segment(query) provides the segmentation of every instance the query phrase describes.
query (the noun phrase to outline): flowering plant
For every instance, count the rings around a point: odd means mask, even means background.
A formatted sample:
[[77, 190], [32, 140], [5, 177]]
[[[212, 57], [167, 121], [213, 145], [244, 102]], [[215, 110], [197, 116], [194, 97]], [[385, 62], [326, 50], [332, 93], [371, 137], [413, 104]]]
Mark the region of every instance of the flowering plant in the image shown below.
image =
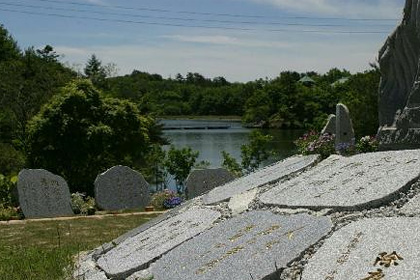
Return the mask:
[[304, 155], [313, 154], [320, 154], [322, 158], [325, 158], [334, 153], [335, 153], [335, 149], [334, 144], [335, 136], [327, 133], [321, 135], [314, 131], [305, 134], [293, 143], [297, 146], [299, 153]]
[[182, 203], [182, 198], [175, 192], [165, 189], [164, 191], [153, 194], [152, 198], [151, 203], [154, 207], [156, 210], [160, 210], [173, 208]]
[[340, 143], [335, 147], [338, 154], [345, 156], [350, 156], [356, 154], [356, 149], [354, 143], [354, 138], [351, 143]]
[[364, 136], [357, 142], [356, 146], [356, 150], [360, 153], [374, 152], [377, 151], [378, 147], [378, 142], [375, 136]]
[[91, 215], [95, 214], [96, 210], [95, 206], [96, 204], [95, 199], [82, 193], [77, 192], [71, 194], [71, 203], [73, 211], [75, 214], [86, 215]]

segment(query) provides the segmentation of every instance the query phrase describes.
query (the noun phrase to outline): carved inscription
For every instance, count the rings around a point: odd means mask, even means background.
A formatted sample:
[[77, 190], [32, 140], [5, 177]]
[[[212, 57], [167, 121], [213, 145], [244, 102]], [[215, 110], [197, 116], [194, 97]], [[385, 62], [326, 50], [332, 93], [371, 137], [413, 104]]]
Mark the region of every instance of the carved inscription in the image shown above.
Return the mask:
[[161, 222], [153, 227], [132, 237], [127, 239], [98, 259], [98, 265], [107, 273], [112, 276], [123, 274], [129, 271], [142, 267], [162, 254], [209, 228], [215, 220], [220, 217], [220, 213], [209, 209], [203, 209], [194, 207], [185, 212]]
[[168, 271], [171, 271], [171, 280], [198, 280], [221, 279], [239, 280], [248, 279], [251, 273], [254, 279], [261, 279], [272, 274], [276, 271], [275, 262], [278, 267], [283, 267], [296, 258], [309, 246], [313, 244], [323, 236], [328, 233], [332, 225], [331, 220], [327, 217], [316, 217], [305, 214], [287, 216], [277, 215], [267, 211], [250, 211], [218, 224], [209, 230], [181, 245], [164, 255], [151, 269], [157, 279], [167, 279]]
[[[346, 249], [345, 250], [337, 260], [337, 265], [342, 265], [348, 261], [351, 252], [356, 248], [358, 243], [360, 243], [363, 233], [359, 231], [346, 247]], [[334, 280], [336, 275], [338, 272], [338, 267], [334, 270], [329, 272], [325, 278], [325, 280]]]
[[[393, 253], [382, 252], [378, 254], [373, 265], [375, 266], [378, 265], [387, 268], [391, 267], [392, 265], [396, 266], [399, 265], [398, 261], [404, 259], [395, 251], [391, 252]], [[385, 277], [385, 273], [383, 269], [379, 268], [376, 271], [372, 272], [368, 272], [369, 276], [362, 279], [360, 280], [379, 280], [384, 278]]]
[[[257, 225], [251, 224], [240, 229], [232, 236], [227, 239], [232, 243], [237, 242], [236, 246], [229, 250], [225, 253], [219, 257], [211, 260], [203, 265], [203, 266], [196, 270], [195, 274], [203, 274], [207, 272], [216, 266], [220, 262], [230, 257], [232, 257], [236, 254], [245, 249], [248, 245], [252, 245], [256, 243], [259, 237], [264, 236], [268, 236], [274, 233], [282, 228], [280, 224], [274, 224], [260, 231], [256, 231]], [[257, 251], [261, 251], [268, 250], [272, 249], [274, 245], [275, 245], [281, 242], [278, 240], [272, 240], [264, 243], [263, 247], [257, 249]], [[245, 235], [251, 235], [250, 239], [246, 241], [239, 241]], [[214, 246], [216, 248], [220, 248], [226, 245], [223, 243], [219, 243]], [[292, 235], [295, 230], [291, 230], [287, 232], [287, 236]], [[302, 229], [306, 226], [304, 226], [296, 230]], [[249, 238], [249, 236], [246, 237]]]

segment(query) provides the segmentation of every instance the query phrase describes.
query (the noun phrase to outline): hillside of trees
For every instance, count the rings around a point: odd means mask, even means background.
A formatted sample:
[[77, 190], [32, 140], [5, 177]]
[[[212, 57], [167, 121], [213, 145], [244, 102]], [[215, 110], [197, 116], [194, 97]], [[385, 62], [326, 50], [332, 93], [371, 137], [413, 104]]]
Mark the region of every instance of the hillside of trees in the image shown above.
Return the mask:
[[[345, 70], [333, 69], [324, 74], [314, 73], [281, 72], [274, 79], [261, 79], [244, 83], [230, 82], [223, 77], [207, 78], [198, 73], [177, 74], [174, 78], [164, 78], [158, 74], [152, 74], [135, 70], [130, 74], [114, 77], [113, 65], [104, 65], [94, 54], [88, 59], [82, 74], [64, 65], [53, 47], [48, 45], [41, 49], [29, 48], [23, 50], [5, 28], [0, 24], [0, 174], [8, 175], [15, 174], [23, 167], [48, 169], [64, 176], [70, 183], [72, 191], [88, 191], [87, 185], [97, 173], [115, 164], [122, 163], [141, 169], [145, 167], [153, 151], [164, 143], [161, 129], [155, 120], [160, 117], [185, 115], [194, 116], [240, 116], [246, 125], [284, 129], [321, 129], [329, 113], [334, 113], [336, 104], [341, 101], [349, 107], [357, 136], [376, 134], [377, 125], [377, 92], [380, 76], [378, 68], [373, 66], [370, 70], [362, 73], [352, 74]], [[311, 83], [301, 82], [303, 77], [312, 79]]]
[[[334, 68], [324, 74], [319, 74], [314, 72], [302, 73], [288, 71], [282, 72], [275, 79], [261, 79], [244, 83], [230, 83], [224, 77], [207, 78], [198, 73], [177, 74], [175, 78], [166, 79], [157, 74], [151, 74], [134, 70], [131, 74], [105, 79], [96, 85], [111, 96], [130, 100], [137, 103], [141, 112], [154, 114], [156, 116], [174, 116], [185, 115], [194, 116], [221, 115], [240, 116], [246, 125], [286, 129], [320, 129], [327, 119], [328, 114], [335, 113], [335, 105], [340, 101], [348, 106], [352, 116], [356, 132], [359, 136], [375, 134], [378, 126], [377, 121], [377, 90], [380, 78], [378, 67], [372, 66], [371, 70], [352, 75], [347, 71]], [[299, 81], [306, 76], [310, 78], [315, 82], [309, 84]]]

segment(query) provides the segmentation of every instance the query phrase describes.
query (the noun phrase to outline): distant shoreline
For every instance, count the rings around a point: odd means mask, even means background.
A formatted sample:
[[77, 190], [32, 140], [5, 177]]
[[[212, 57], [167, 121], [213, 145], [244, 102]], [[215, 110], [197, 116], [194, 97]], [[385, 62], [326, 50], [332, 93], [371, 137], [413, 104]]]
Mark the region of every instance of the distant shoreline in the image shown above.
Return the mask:
[[175, 116], [160, 116], [156, 118], [159, 120], [214, 120], [233, 121], [241, 121], [241, 117], [239, 116], [215, 116], [211, 115], [203, 116], [198, 116], [182, 115], [179, 115]]

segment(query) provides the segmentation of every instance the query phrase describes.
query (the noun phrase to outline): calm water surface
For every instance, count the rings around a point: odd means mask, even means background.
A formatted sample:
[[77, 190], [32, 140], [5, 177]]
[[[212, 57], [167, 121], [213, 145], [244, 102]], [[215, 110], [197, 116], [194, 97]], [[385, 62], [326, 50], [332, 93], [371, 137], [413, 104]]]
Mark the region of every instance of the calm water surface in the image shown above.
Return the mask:
[[[171, 144], [178, 148], [186, 147], [190, 147], [194, 150], [199, 151], [199, 161], [204, 160], [210, 162], [210, 167], [215, 168], [221, 166], [222, 162], [221, 152], [225, 151], [229, 153], [240, 162], [241, 145], [248, 143], [248, 136], [252, 130], [242, 127], [240, 121], [213, 121], [191, 120], [161, 120], [165, 127], [177, 128], [169, 130], [164, 130], [164, 135], [170, 140]], [[293, 141], [303, 134], [303, 131], [295, 130], [265, 130], [263, 131], [273, 136], [272, 146], [278, 155], [277, 160], [282, 159], [288, 156], [293, 155], [296, 151]], [[227, 129], [193, 129], [199, 127], [230, 127]]]

